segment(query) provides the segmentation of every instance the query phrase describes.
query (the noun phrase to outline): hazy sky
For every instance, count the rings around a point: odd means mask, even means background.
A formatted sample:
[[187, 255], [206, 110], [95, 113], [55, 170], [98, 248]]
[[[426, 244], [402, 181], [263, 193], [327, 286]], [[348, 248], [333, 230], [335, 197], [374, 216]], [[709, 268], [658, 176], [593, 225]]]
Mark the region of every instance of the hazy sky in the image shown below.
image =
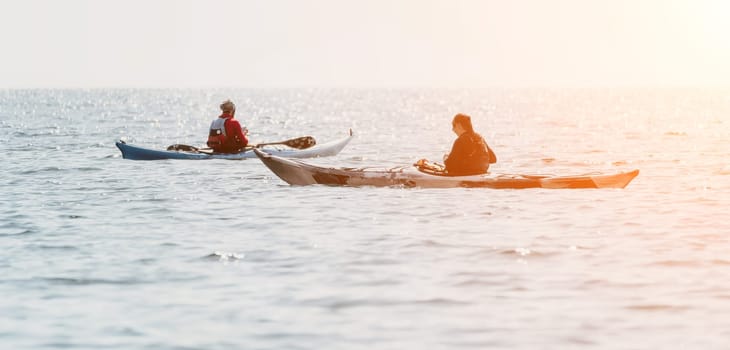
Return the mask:
[[718, 0], [483, 0], [259, 0], [0, 0], [0, 87], [441, 87], [730, 86], [730, 1]]

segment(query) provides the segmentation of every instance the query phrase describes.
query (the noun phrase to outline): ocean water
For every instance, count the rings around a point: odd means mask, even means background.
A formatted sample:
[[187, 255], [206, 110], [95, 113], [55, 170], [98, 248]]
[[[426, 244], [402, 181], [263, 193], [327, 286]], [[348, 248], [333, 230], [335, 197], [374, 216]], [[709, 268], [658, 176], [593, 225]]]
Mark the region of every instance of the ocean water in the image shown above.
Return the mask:
[[[730, 219], [730, 91], [692, 89], [492, 90], [249, 90], [0, 90], [0, 345], [4, 349], [660, 349], [726, 349], [730, 347]], [[408, 164], [422, 157], [439, 160], [454, 140], [450, 123], [455, 112], [466, 112], [500, 158], [493, 172], [573, 174], [638, 168], [642, 172], [626, 189], [586, 190], [529, 190], [290, 187], [256, 161], [132, 161], [122, 159], [113, 142], [117, 140], [158, 149], [174, 143], [201, 145], [219, 102], [230, 97], [238, 104], [237, 116], [251, 131], [253, 140], [272, 141], [310, 134], [322, 143], [343, 136], [352, 127], [356, 137], [340, 155], [311, 161], [336, 166], [390, 166]]]

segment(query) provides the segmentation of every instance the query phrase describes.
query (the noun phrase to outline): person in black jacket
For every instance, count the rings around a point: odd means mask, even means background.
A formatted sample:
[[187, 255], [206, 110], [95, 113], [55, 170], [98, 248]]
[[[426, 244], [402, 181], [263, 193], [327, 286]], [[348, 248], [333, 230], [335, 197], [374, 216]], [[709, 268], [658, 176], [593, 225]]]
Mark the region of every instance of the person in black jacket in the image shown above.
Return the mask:
[[444, 161], [447, 175], [452, 176], [461, 176], [482, 174], [487, 173], [490, 164], [496, 163], [497, 159], [494, 153], [483, 138], [473, 130], [470, 116], [463, 114], [458, 114], [453, 118], [452, 125], [452, 129], [458, 137], [455, 141], [449, 154], [445, 156]]

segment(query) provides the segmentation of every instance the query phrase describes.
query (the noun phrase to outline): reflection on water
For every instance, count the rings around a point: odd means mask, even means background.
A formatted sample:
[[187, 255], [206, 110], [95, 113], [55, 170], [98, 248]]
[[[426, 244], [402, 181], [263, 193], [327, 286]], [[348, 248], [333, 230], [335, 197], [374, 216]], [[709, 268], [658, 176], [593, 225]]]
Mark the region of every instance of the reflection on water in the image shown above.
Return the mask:
[[[86, 90], [0, 91], [1, 196], [0, 203], [0, 293], [0, 335], [10, 348], [374, 348], [670, 348], [727, 349], [730, 335], [723, 322], [730, 314], [726, 279], [729, 223], [725, 219], [730, 183], [728, 168], [730, 93], [709, 90]], [[359, 167], [404, 165], [421, 158], [440, 159], [453, 143], [450, 120], [457, 111], [472, 115], [475, 127], [500, 156], [492, 172], [562, 174], [637, 168], [643, 172], [624, 190], [527, 190], [288, 187], [256, 161], [168, 161], [138, 162], [121, 159], [113, 143], [117, 139], [159, 149], [175, 143], [201, 145], [218, 102], [229, 97], [238, 104], [238, 118], [251, 129], [253, 141], [271, 141], [312, 134], [320, 143], [342, 136], [352, 127], [357, 137], [338, 157], [312, 160], [318, 164]]]

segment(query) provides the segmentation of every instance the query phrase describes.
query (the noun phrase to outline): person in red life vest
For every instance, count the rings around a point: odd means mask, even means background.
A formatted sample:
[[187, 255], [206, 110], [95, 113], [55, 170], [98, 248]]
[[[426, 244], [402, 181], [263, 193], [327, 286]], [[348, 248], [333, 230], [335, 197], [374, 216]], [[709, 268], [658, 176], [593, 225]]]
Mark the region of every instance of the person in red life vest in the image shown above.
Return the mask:
[[461, 176], [482, 174], [487, 173], [490, 164], [496, 163], [497, 157], [481, 136], [473, 130], [470, 116], [463, 114], [458, 114], [453, 118], [452, 125], [452, 129], [458, 137], [453, 144], [451, 152], [444, 157], [446, 171], [449, 176]]
[[225, 100], [220, 106], [222, 114], [210, 124], [210, 128], [207, 145], [212, 148], [214, 152], [223, 153], [237, 153], [247, 146], [248, 142], [247, 136], [248, 132], [247, 128], [242, 128], [240, 122], [234, 118], [236, 109], [234, 103], [229, 100]]

